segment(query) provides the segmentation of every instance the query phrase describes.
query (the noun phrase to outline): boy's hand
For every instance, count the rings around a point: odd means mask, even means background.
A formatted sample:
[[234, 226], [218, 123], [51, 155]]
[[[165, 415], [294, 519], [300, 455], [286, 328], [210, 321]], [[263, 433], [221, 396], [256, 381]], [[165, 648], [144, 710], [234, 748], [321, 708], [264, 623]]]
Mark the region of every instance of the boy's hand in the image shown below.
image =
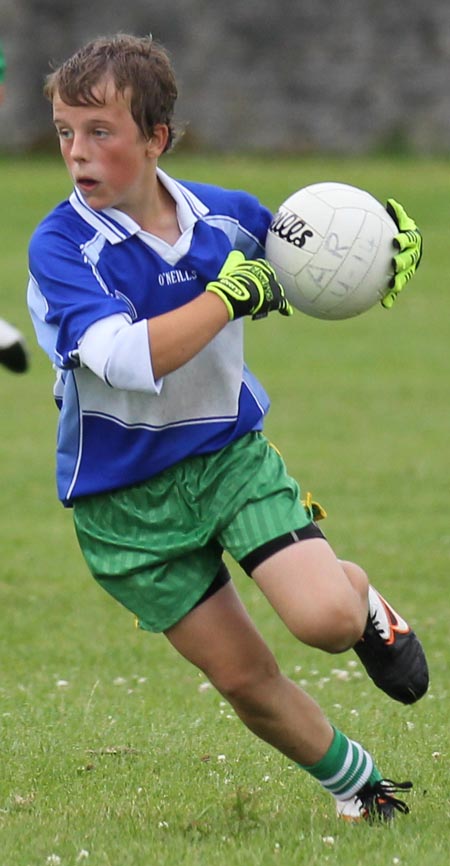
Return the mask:
[[282, 315], [289, 316], [293, 314], [293, 309], [286, 299], [283, 287], [277, 280], [274, 270], [265, 259], [246, 260], [243, 254], [235, 249], [228, 256], [216, 280], [212, 281], [206, 285], [206, 290], [216, 293], [226, 305], [230, 320], [249, 315], [256, 319], [267, 316], [270, 311], [279, 311]]
[[386, 209], [398, 227], [400, 232], [394, 237], [394, 245], [399, 250], [393, 258], [394, 274], [389, 284], [389, 290], [380, 303], [386, 308], [391, 308], [398, 295], [417, 270], [421, 260], [423, 248], [422, 236], [415, 223], [406, 213], [402, 205], [392, 199], [388, 199]]

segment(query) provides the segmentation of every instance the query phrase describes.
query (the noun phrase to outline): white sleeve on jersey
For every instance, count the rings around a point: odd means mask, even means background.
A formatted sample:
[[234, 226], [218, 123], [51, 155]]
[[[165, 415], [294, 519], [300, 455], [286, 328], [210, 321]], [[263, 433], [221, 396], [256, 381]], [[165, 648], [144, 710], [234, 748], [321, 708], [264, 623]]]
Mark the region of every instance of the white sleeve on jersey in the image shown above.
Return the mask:
[[153, 374], [146, 319], [133, 323], [127, 314], [117, 314], [99, 320], [89, 327], [80, 341], [77, 354], [81, 365], [89, 368], [100, 378], [111, 387], [126, 390], [147, 392], [159, 395], [162, 385], [162, 379], [156, 381]]

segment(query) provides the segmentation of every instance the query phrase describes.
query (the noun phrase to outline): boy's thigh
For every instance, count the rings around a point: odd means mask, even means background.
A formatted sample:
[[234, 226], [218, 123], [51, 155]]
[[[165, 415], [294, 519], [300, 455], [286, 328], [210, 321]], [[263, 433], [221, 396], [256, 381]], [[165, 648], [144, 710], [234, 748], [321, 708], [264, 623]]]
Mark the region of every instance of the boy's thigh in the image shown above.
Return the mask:
[[206, 673], [208, 677], [221, 692], [231, 691], [238, 683], [241, 688], [248, 686], [255, 681], [259, 682], [276, 670], [276, 664], [271, 653], [248, 613], [231, 581], [199, 606], [195, 608], [165, 633], [172, 645], [186, 658]]
[[259, 564], [252, 573], [252, 577], [281, 618], [295, 636], [307, 644], [331, 651], [341, 651], [352, 646], [362, 633], [367, 616], [367, 602], [362, 591], [350, 580], [344, 568], [325, 538], [316, 537], [304, 540], [286, 547]]

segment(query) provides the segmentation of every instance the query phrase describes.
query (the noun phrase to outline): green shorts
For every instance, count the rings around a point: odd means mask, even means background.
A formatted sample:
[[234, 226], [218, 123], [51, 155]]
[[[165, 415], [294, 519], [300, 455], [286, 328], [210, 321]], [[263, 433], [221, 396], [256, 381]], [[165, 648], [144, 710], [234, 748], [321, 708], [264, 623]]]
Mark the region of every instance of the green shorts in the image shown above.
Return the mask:
[[137, 617], [141, 628], [156, 632], [164, 631], [177, 622], [196, 605], [221, 569], [223, 550], [227, 551], [236, 561], [241, 562], [266, 543], [311, 524], [312, 514], [301, 504], [299, 486], [287, 473], [284, 462], [262, 433], [250, 433], [218, 452], [188, 458], [141, 484], [115, 491], [81, 498], [74, 502], [74, 521], [79, 542], [90, 571], [102, 586]]

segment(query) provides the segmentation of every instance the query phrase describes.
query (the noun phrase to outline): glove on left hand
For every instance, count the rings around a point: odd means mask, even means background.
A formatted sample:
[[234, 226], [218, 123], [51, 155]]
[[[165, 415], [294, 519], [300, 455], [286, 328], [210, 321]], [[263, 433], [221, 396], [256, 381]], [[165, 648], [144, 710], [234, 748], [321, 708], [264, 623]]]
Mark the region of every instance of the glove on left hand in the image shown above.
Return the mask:
[[413, 219], [408, 216], [401, 204], [393, 199], [388, 199], [386, 209], [398, 227], [399, 232], [394, 239], [394, 246], [399, 250], [393, 259], [394, 274], [389, 284], [389, 290], [381, 302], [382, 306], [389, 309], [394, 303], [398, 295], [414, 274], [419, 266], [422, 257], [423, 247], [422, 236]]

